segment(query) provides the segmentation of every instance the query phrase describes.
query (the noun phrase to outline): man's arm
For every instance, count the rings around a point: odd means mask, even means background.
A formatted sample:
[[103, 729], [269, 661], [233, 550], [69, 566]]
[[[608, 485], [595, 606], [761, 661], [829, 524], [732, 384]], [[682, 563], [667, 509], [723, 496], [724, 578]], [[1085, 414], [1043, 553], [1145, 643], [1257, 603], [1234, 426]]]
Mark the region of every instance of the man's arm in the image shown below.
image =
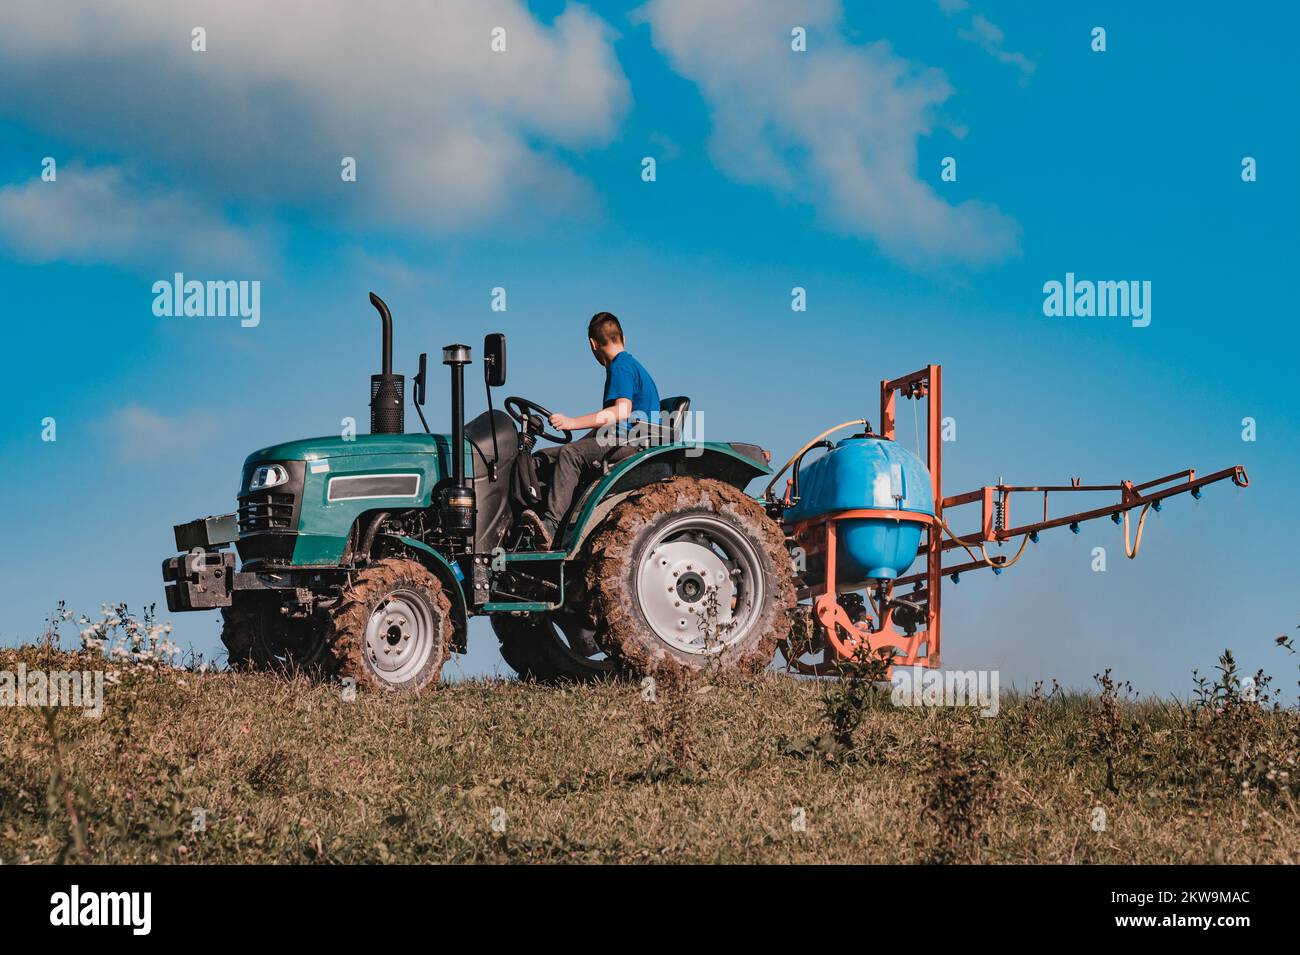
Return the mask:
[[632, 403], [630, 398], [618, 398], [613, 405], [592, 413], [574, 418], [559, 413], [551, 414], [549, 421], [552, 426], [559, 431], [571, 430], [569, 431], [587, 430], [612, 425], [627, 419], [632, 414]]

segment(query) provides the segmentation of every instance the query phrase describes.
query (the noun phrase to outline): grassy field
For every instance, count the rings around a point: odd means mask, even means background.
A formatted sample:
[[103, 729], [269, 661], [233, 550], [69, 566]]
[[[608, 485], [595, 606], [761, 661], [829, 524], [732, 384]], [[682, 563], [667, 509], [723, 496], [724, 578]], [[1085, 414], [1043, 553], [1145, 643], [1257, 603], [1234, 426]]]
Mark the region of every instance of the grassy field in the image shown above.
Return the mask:
[[[1041, 692], [1004, 700], [995, 718], [956, 708], [896, 708], [865, 680], [816, 685], [773, 673], [743, 685], [708, 683], [658, 689], [652, 702], [633, 684], [551, 688], [501, 681], [448, 685], [420, 699], [355, 696], [299, 678], [176, 670], [122, 663], [98, 719], [73, 710], [15, 707], [0, 711], [0, 862], [52, 862], [836, 862], [1300, 863], [1299, 713], [1244, 700], [1229, 677], [1202, 688], [1200, 704], [1138, 700], [1106, 678], [1093, 695]], [[0, 651], [0, 670], [105, 667], [103, 655], [32, 648]]]

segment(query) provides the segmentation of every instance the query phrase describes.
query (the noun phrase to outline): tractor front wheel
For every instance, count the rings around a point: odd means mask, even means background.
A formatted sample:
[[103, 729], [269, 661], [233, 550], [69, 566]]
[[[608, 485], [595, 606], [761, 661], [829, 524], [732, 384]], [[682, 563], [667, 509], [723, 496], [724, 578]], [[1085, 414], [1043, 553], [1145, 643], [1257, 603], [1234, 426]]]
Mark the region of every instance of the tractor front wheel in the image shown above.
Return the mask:
[[338, 676], [354, 678], [359, 686], [377, 690], [418, 693], [437, 683], [450, 649], [453, 626], [451, 603], [439, 579], [421, 564], [409, 559], [382, 559], [358, 573], [331, 615], [328, 640]]
[[606, 652], [629, 674], [683, 675], [713, 667], [745, 674], [759, 672], [772, 661], [778, 639], [786, 637], [795, 594], [783, 532], [758, 503], [734, 487], [718, 480], [681, 477], [641, 488], [615, 507], [592, 543], [586, 583], [601, 627], [597, 636]]

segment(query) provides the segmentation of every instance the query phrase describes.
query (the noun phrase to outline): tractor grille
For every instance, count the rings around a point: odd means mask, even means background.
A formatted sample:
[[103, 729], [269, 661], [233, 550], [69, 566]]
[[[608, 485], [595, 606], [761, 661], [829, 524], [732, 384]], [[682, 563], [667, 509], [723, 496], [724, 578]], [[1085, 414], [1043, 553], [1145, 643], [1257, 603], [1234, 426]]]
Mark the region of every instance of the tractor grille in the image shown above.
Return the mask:
[[264, 491], [247, 494], [239, 499], [238, 518], [239, 530], [241, 534], [264, 531], [289, 530], [293, 528], [295, 511], [295, 495], [291, 493], [278, 493], [274, 491]]
[[[305, 461], [286, 461], [264, 460], [253, 457], [246, 461], [241, 481], [237, 513], [239, 540], [236, 545], [242, 562], [257, 561], [276, 564], [290, 562], [295, 549], [300, 516], [300, 509], [304, 494]], [[288, 481], [272, 488], [249, 490], [251, 479], [259, 466], [264, 464], [276, 464], [288, 471]]]

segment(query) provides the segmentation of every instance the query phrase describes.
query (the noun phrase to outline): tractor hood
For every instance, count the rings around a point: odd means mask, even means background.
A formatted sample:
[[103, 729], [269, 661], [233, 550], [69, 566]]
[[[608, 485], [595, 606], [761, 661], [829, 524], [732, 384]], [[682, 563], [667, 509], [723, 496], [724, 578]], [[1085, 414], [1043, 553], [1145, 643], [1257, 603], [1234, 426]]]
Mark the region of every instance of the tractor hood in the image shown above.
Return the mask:
[[448, 435], [404, 434], [364, 434], [348, 439], [336, 435], [296, 440], [266, 447], [253, 452], [246, 460], [246, 464], [270, 461], [306, 461], [378, 454], [446, 453], [450, 443]]

